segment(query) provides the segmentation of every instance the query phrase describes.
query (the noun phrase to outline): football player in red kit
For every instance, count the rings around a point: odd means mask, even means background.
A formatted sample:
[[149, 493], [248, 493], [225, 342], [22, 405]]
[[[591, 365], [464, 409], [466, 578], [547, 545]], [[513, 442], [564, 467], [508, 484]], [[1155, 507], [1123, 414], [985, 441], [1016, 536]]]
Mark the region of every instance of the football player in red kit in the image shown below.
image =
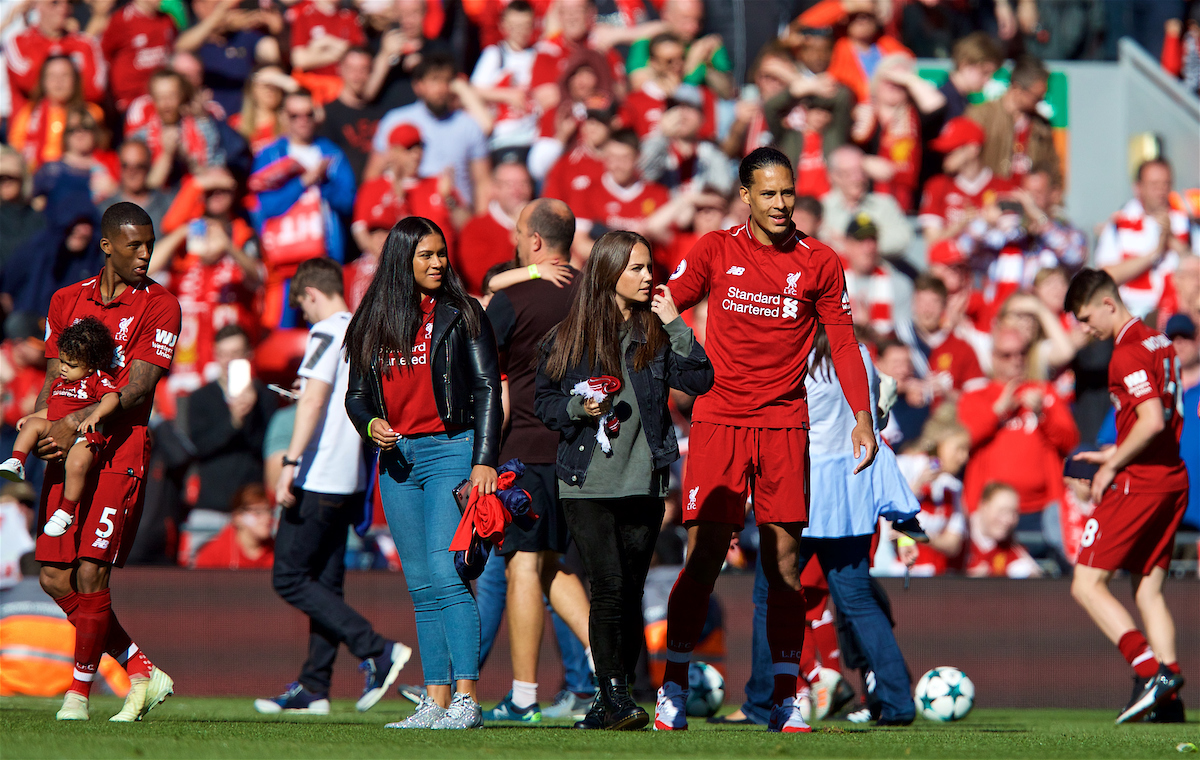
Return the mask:
[[[1183, 409], [1179, 362], [1171, 341], [1133, 316], [1125, 306], [1113, 279], [1103, 270], [1084, 269], [1072, 279], [1064, 305], [1093, 337], [1115, 341], [1109, 368], [1109, 392], [1116, 410], [1117, 444], [1100, 452], [1084, 452], [1075, 458], [1100, 465], [1092, 480], [1091, 499], [1097, 505], [1080, 538], [1081, 546], [1071, 592], [1105, 635], [1118, 647], [1136, 673], [1134, 691], [1129, 704], [1116, 720], [1117, 724], [1138, 719], [1153, 712], [1156, 720], [1183, 720], [1183, 707], [1176, 694], [1185, 683], [1176, 660], [1175, 626], [1162, 592], [1174, 545], [1174, 539], [1188, 501], [1188, 475], [1179, 454]], [[1135, 600], [1146, 630], [1143, 635], [1128, 611], [1110, 592], [1107, 583], [1117, 569], [1130, 573]]]
[[691, 653], [702, 631], [709, 599], [733, 533], [743, 527], [745, 498], [752, 493], [760, 535], [762, 564], [769, 586], [766, 628], [775, 677], [770, 731], [808, 732], [795, 696], [806, 623], [798, 562], [799, 537], [808, 517], [808, 412], [803, 381], [817, 323], [824, 324], [833, 347], [834, 365], [857, 421], [852, 436], [859, 472], [872, 462], [878, 448], [872, 430], [866, 375], [853, 333], [852, 316], [841, 264], [833, 250], [798, 231], [792, 221], [795, 193], [793, 168], [786, 156], [774, 148], [758, 148], [740, 164], [741, 198], [750, 208], [749, 220], [732, 230], [707, 233], [680, 263], [671, 278], [671, 289], [682, 309], [709, 297], [706, 347], [716, 373], [715, 386], [694, 404], [688, 466], [684, 486], [684, 519], [689, 535], [687, 560], [668, 602], [667, 665], [656, 708], [656, 730], [686, 730], [687, 671]]
[[[173, 692], [173, 681], [144, 655], [121, 626], [111, 608], [109, 580], [112, 567], [122, 567], [135, 538], [145, 496], [144, 480], [150, 449], [148, 424], [155, 387], [171, 364], [181, 322], [180, 304], [168, 291], [147, 277], [155, 237], [151, 219], [140, 206], [122, 201], [107, 209], [101, 221], [101, 246], [106, 265], [96, 277], [59, 289], [49, 307], [45, 353], [48, 362], [46, 383], [36, 405], [45, 408], [51, 384], [59, 375], [58, 340], [64, 329], [83, 317], [95, 317], [112, 333], [115, 349], [110, 373], [119, 389], [119, 409], [104, 423], [107, 442], [90, 477], [74, 521], [61, 536], [38, 535], [36, 550], [42, 588], [57, 602], [76, 629], [74, 675], [57, 720], [88, 720], [88, 695], [102, 655], [107, 652], [126, 666], [132, 684], [122, 710], [110, 719], [118, 723], [138, 720]], [[62, 460], [76, 437], [76, 429], [97, 407], [92, 404], [56, 421], [39, 443], [38, 455], [50, 462]], [[47, 518], [47, 504], [58, 504], [63, 484], [63, 468], [47, 467], [39, 519], [43, 525]]]

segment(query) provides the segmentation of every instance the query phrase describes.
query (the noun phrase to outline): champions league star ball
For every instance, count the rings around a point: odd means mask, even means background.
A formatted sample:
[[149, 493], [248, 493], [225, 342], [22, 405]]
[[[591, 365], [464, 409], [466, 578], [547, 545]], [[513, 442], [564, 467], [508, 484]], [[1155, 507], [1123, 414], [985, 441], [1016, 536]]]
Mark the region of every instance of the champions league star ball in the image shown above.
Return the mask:
[[688, 678], [688, 695], [686, 705], [686, 714], [695, 717], [709, 717], [715, 715], [723, 703], [724, 697], [724, 680], [722, 674], [711, 665], [701, 662], [694, 662], [689, 665]]
[[973, 707], [975, 688], [973, 682], [961, 671], [956, 668], [944, 666], [932, 669], [923, 675], [917, 684], [914, 697], [916, 710], [927, 719], [939, 722], [957, 721], [967, 716]]

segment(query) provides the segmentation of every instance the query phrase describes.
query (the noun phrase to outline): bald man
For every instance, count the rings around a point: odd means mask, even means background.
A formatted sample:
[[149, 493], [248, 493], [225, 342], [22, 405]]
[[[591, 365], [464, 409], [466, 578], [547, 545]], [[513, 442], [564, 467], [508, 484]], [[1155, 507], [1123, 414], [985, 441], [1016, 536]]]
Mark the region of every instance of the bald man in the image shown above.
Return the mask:
[[[512, 691], [497, 707], [484, 713], [485, 720], [535, 722], [542, 718], [537, 695], [537, 668], [545, 615], [545, 598], [583, 645], [590, 661], [588, 630], [589, 602], [579, 579], [559, 561], [571, 541], [558, 497], [555, 470], [558, 434], [549, 430], [534, 414], [535, 371], [538, 346], [548, 331], [566, 317], [578, 283], [577, 277], [564, 287], [537, 278], [497, 291], [487, 309], [501, 354], [501, 371], [507, 375], [510, 414], [501, 453], [503, 462], [517, 456], [527, 467], [517, 486], [530, 493], [538, 519], [526, 531], [513, 524], [507, 528], [501, 554], [505, 557], [508, 588], [506, 607], [514, 677]], [[575, 230], [575, 217], [565, 202], [556, 199], [538, 199], [524, 206], [516, 223], [517, 258], [522, 267], [555, 262], [567, 267]]]

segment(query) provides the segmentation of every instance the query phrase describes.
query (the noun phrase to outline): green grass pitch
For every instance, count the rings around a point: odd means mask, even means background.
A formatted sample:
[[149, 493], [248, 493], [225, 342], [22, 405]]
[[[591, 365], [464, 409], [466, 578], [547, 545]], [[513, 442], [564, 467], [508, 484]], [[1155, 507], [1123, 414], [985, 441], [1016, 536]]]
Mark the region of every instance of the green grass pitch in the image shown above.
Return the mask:
[[391, 758], [485, 760], [492, 758], [656, 758], [717, 758], [794, 757], [817, 758], [1116, 758], [1188, 758], [1200, 756], [1178, 753], [1176, 746], [1185, 742], [1200, 743], [1200, 726], [1194, 721], [1181, 725], [1112, 725], [1115, 711], [978, 709], [959, 724], [935, 724], [919, 718], [912, 727], [880, 729], [855, 726], [846, 722], [820, 722], [811, 735], [773, 735], [758, 727], [711, 727], [694, 718], [689, 733], [573, 732], [568, 721], [547, 721], [538, 726], [510, 726], [450, 732], [384, 730], [383, 725], [410, 713], [407, 703], [388, 699], [364, 716], [355, 712], [351, 702], [335, 702], [331, 716], [259, 716], [248, 699], [172, 697], [140, 724], [110, 724], [106, 719], [120, 709], [120, 700], [111, 697], [92, 700], [92, 720], [86, 723], [58, 723], [52, 718], [61, 700], [26, 698], [0, 698], [0, 756], [6, 760], [22, 758], [69, 758], [73, 760], [105, 760], [109, 758], [286, 758]]

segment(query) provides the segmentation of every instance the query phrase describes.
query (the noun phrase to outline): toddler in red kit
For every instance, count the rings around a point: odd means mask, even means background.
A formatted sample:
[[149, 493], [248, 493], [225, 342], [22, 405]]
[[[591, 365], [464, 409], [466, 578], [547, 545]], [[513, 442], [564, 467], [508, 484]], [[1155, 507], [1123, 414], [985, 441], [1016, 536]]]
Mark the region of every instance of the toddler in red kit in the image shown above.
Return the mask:
[[83, 492], [88, 473], [105, 442], [100, 423], [120, 407], [120, 399], [114, 379], [106, 372], [111, 366], [114, 354], [114, 341], [107, 327], [94, 317], [85, 317], [63, 331], [59, 340], [59, 377], [51, 385], [47, 407], [18, 421], [18, 434], [11, 457], [0, 465], [0, 477], [13, 481], [24, 481], [24, 464], [27, 456], [49, 432], [57, 420], [98, 402], [99, 406], [78, 426], [78, 436], [68, 452], [65, 462], [65, 478], [62, 501], [45, 525], [45, 534], [56, 537], [63, 535], [74, 520], [76, 508]]

